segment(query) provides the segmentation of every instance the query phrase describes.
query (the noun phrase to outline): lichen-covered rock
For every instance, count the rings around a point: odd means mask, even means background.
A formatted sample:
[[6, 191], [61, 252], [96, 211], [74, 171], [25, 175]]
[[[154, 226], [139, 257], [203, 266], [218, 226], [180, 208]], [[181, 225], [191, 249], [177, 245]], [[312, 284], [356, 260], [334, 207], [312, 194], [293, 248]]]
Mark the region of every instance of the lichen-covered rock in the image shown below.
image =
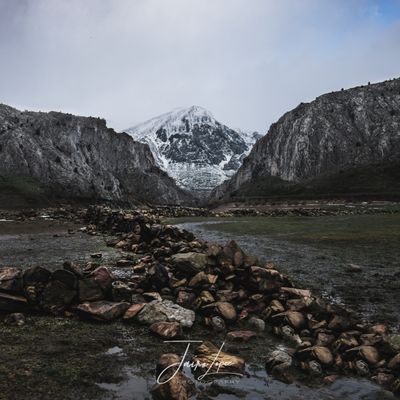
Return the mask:
[[179, 322], [182, 327], [190, 328], [193, 324], [195, 320], [195, 315], [194, 311], [186, 309], [168, 300], [160, 301], [155, 299], [153, 302], [147, 303], [137, 316], [138, 321], [147, 324], [152, 324], [158, 322]]
[[208, 256], [206, 254], [193, 252], [188, 252], [186, 253], [180, 253], [176, 254], [171, 257], [171, 262], [175, 268], [183, 272], [194, 274], [204, 270], [210, 261]]

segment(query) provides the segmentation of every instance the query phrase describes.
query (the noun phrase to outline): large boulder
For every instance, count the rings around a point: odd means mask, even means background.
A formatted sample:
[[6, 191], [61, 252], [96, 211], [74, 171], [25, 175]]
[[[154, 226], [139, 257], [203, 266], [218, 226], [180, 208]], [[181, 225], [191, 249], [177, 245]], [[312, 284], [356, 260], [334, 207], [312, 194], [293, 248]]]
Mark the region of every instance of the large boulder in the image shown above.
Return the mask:
[[206, 254], [193, 252], [189, 252], [187, 253], [178, 253], [172, 256], [171, 256], [170, 260], [173, 265], [176, 269], [189, 274], [193, 275], [201, 271], [203, 271], [210, 262], [209, 258]]
[[150, 325], [157, 322], [179, 322], [182, 327], [191, 327], [195, 319], [195, 315], [194, 311], [186, 309], [168, 300], [161, 301], [155, 300], [145, 305], [136, 318], [141, 322]]
[[85, 317], [96, 320], [105, 322], [106, 321], [111, 321], [123, 316], [130, 306], [130, 304], [125, 302], [113, 302], [102, 300], [103, 301], [90, 302], [86, 302], [78, 305], [76, 309], [79, 314]]
[[104, 297], [102, 289], [95, 279], [96, 278], [89, 278], [91, 277], [79, 280], [78, 288], [79, 294], [79, 301], [82, 302], [91, 301], [95, 301], [103, 299]]
[[73, 302], [77, 295], [77, 290], [68, 286], [64, 283], [60, 281], [56, 280], [51, 280], [46, 286], [43, 291], [41, 295], [41, 307], [46, 311], [52, 314], [56, 315], [61, 313]]
[[98, 267], [94, 272], [93, 270], [92, 276], [102, 289], [105, 291], [111, 290], [112, 286], [113, 279], [110, 272], [107, 267], [103, 266], [100, 266], [102, 267]]

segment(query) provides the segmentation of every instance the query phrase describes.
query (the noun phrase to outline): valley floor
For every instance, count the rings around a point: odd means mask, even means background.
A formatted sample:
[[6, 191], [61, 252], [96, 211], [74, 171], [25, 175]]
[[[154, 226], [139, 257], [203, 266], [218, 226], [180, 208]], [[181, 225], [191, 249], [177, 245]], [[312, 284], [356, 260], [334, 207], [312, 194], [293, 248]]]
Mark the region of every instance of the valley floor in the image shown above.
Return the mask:
[[[390, 215], [332, 217], [229, 218], [177, 219], [169, 220], [189, 229], [199, 236], [211, 241], [225, 241], [234, 237], [247, 250], [265, 259], [276, 261], [280, 268], [308, 287], [319, 288], [321, 292], [338, 301], [351, 302], [369, 317], [397, 325], [399, 315], [394, 302], [399, 289], [400, 255], [400, 214]], [[119, 322], [108, 324], [99, 324], [80, 321], [74, 317], [66, 318], [34, 315], [28, 317], [24, 327], [8, 327], [0, 323], [0, 400], [28, 398], [33, 400], [90, 399], [150, 399], [149, 391], [155, 380], [154, 367], [160, 354], [171, 352], [183, 353], [183, 349], [149, 336], [147, 327]], [[266, 350], [281, 345], [278, 339], [266, 334], [247, 344], [228, 344], [226, 350], [246, 358], [246, 377], [236, 382], [221, 380], [203, 386], [197, 399], [233, 400], [238, 399], [259, 399], [362, 400], [392, 399], [393, 395], [367, 380], [353, 377], [344, 377], [325, 387], [308, 376], [298, 375], [300, 383], [284, 383], [267, 375], [264, 366]], [[92, 252], [102, 252], [105, 262], [112, 263], [121, 255], [119, 251], [105, 246], [105, 237], [85, 235], [78, 230], [83, 225], [45, 220], [28, 222], [0, 221], [0, 266], [25, 266], [44, 265], [52, 269], [60, 268], [65, 258], [88, 261]], [[222, 343], [225, 335], [213, 333], [196, 324], [190, 332], [190, 338]], [[360, 264], [363, 270], [355, 275], [345, 270], [350, 262]], [[362, 308], [368, 304], [378, 307], [370, 310]], [[186, 368], [185, 373], [191, 377], [191, 371]]]

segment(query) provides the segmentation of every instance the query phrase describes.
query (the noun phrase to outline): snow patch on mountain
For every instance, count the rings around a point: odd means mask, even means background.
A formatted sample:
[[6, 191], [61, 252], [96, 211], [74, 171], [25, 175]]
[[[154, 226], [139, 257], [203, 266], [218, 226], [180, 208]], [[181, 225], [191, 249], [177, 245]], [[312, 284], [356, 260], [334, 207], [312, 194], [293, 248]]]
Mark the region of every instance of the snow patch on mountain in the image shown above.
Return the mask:
[[255, 132], [250, 132], [239, 130], [234, 130], [216, 120], [208, 110], [198, 106], [194, 106], [187, 108], [179, 108], [151, 119], [143, 123], [124, 130], [136, 140], [148, 144], [158, 165], [177, 181], [177, 185], [198, 193], [206, 193], [233, 175], [240, 166], [244, 158], [250, 151], [257, 139], [262, 136]]

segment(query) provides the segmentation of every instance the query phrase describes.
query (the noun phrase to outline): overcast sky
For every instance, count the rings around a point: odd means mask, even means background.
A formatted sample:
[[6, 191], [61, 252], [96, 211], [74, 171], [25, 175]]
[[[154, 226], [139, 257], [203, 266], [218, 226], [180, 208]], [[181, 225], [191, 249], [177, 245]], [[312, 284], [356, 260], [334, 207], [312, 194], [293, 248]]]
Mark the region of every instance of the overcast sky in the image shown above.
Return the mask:
[[0, 0], [0, 101], [18, 108], [36, 110], [58, 110], [83, 115], [101, 116], [107, 119], [110, 126], [120, 130], [177, 107], [200, 105], [210, 110], [216, 118], [232, 127], [266, 132], [271, 123], [302, 101], [310, 101], [325, 92], [400, 76], [400, 0], [17, 0]]

